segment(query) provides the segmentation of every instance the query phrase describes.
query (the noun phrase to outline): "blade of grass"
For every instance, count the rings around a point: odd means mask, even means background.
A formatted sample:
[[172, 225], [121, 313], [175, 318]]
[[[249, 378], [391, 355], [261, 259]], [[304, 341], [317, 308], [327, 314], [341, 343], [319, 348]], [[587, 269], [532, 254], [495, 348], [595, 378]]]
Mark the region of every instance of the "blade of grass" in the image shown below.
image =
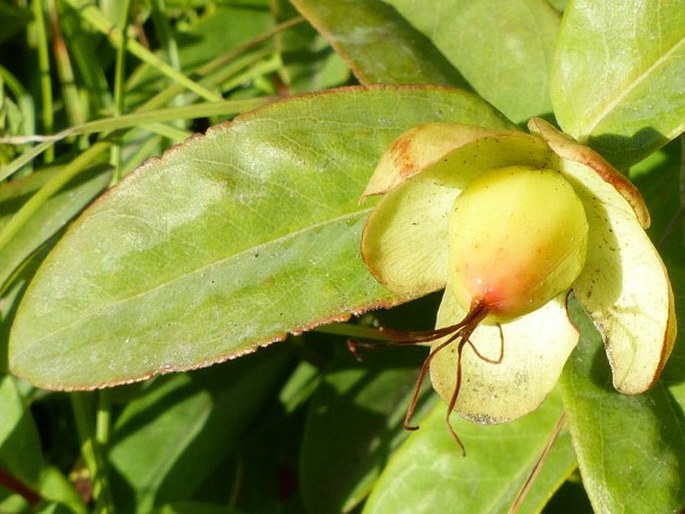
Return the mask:
[[58, 20], [74, 64], [83, 83], [79, 93], [84, 96], [84, 104], [97, 113], [111, 109], [113, 100], [109, 88], [109, 83], [97, 52], [97, 47], [94, 43], [94, 36], [91, 31], [85, 30], [77, 11], [62, 1], [56, 3]]
[[[34, 16], [34, 24], [37, 41], [38, 59], [40, 78], [40, 84], [42, 100], [42, 120], [44, 132], [51, 133], [54, 128], [54, 123], [52, 89], [50, 74], [50, 61], [48, 49], [48, 40], [42, 2], [41, 0], [33, 0], [32, 4], [32, 8]], [[51, 162], [54, 158], [54, 150], [47, 147], [44, 159], [46, 163]]]
[[[125, 128], [139, 125], [142, 121], [134, 116], [147, 116], [146, 111], [155, 109], [167, 103], [185, 89], [182, 85], [175, 83], [140, 107], [135, 114], [124, 116], [113, 123], [111, 118], [86, 123], [78, 127], [71, 127], [51, 136], [28, 136], [24, 138], [0, 138], [0, 143], [23, 144], [29, 142], [40, 142], [40, 144], [28, 150], [13, 161], [0, 169], [0, 181], [4, 180], [32, 161], [56, 142], [73, 135], [94, 133], [110, 129]], [[225, 65], [248, 50], [257, 47], [277, 34], [305, 21], [301, 16], [279, 24], [197, 69], [196, 75], [206, 77], [214, 84], [224, 80], [223, 74], [217, 79], [211, 75], [219, 70], [231, 70]], [[187, 118], [232, 115], [256, 108], [274, 99], [271, 98], [213, 102], [190, 106], [188, 112], [193, 113]], [[173, 109], [157, 111], [151, 115], [157, 122], [173, 119], [173, 116], [184, 117], [183, 110], [188, 107], [182, 107], [173, 115]], [[105, 126], [112, 122], [113, 126]]]
[[[89, 122], [77, 127], [71, 127], [51, 136], [35, 136], [0, 138], [0, 142], [11, 144], [24, 144], [28, 142], [41, 142], [31, 149], [0, 169], [0, 181], [10, 176], [32, 161], [56, 142], [73, 135], [86, 134], [112, 129], [136, 126], [141, 123], [141, 119], [135, 117], [140, 115], [144, 117], [151, 116], [157, 121], [172, 120], [174, 116], [190, 118], [233, 115], [254, 109], [274, 99], [272, 98], [259, 98], [244, 100], [232, 100], [213, 102], [178, 108], [177, 115], [172, 108], [151, 113], [147, 111], [168, 103], [172, 98], [184, 91], [183, 87], [175, 83], [164, 91], [158, 94], [139, 108], [136, 113], [124, 116], [113, 122], [111, 118]], [[303, 19], [299, 18], [285, 22], [241, 46], [240, 49], [247, 49], [256, 46], [281, 31], [301, 23]], [[218, 70], [236, 54], [235, 48], [201, 68], [196, 72], [201, 75], [208, 75]], [[219, 83], [225, 78], [223, 73], [216, 77], [210, 77], [213, 83]], [[233, 67], [224, 67], [225, 74], [234, 73]], [[259, 53], [254, 60], [261, 59], [263, 54]], [[185, 108], [189, 114], [183, 114]], [[248, 65], [242, 62], [241, 67]]]
[[13, 217], [3, 228], [0, 232], [0, 252], [8, 243], [36, 212], [44, 203], [97, 158], [102, 153], [110, 147], [110, 143], [106, 142], [99, 142], [94, 145], [82, 153], [63, 168], [61, 172], [49, 181], [21, 207]]
[[[21, 130], [24, 135], [34, 134], [36, 132], [35, 121], [35, 106], [33, 98], [16, 77], [0, 64], [0, 82], [5, 84], [13, 96], [21, 112], [23, 122], [21, 126]], [[29, 174], [33, 168], [32, 161], [27, 161], [25, 171]], [[27, 145], [21, 150], [27, 151], [28, 147]]]
[[[114, 118], [105, 118], [88, 122], [78, 126], [71, 127], [51, 136], [25, 136], [0, 138], [0, 143], [11, 144], [21, 144], [29, 142], [36, 142], [53, 144], [71, 136], [87, 135], [100, 132], [105, 133], [117, 130], [146, 126], [152, 126], [177, 119], [191, 119], [215, 116], [224, 116], [235, 115], [246, 111], [255, 109], [267, 103], [274, 101], [275, 97], [260, 97], [243, 100], [228, 100], [161, 109], [157, 111], [139, 112], [124, 115]], [[0, 173], [0, 181], [12, 174], [3, 169]], [[14, 165], [14, 161], [7, 166]]]
[[87, 118], [86, 110], [82, 104], [78, 91], [71, 61], [61, 29], [54, 0], [49, 0], [48, 4], [50, 23], [52, 34], [53, 52], [56, 65], [56, 69], [61, 89], [61, 96], [64, 102], [68, 118], [71, 125], [79, 124], [85, 122]]
[[[120, 117], [124, 112], [125, 85], [126, 65], [126, 59], [129, 41], [129, 37], [123, 37], [120, 45], [117, 49], [115, 69], [114, 90], [114, 117]], [[112, 146], [111, 151], [111, 157], [110, 161], [114, 168], [111, 185], [115, 184], [121, 179], [122, 157], [122, 149], [121, 144], [117, 143]], [[119, 25], [123, 28], [122, 31], [126, 35], [128, 27], [133, 0], [126, 0]]]
[[[270, 53], [272, 49], [265, 49], [255, 54], [246, 55], [248, 51], [256, 48], [278, 34], [305, 21], [303, 17], [299, 17], [279, 24], [250, 40], [230, 50], [198, 68], [192, 75], [198, 77], [198, 81], [204, 85], [211, 87], [221, 83], [233, 74], [235, 69], [242, 69], [250, 63], [257, 62]], [[174, 84], [141, 105], [141, 110], [155, 109], [167, 104], [177, 95], [184, 91], [180, 84]]]
[[[219, 101], [221, 96], [192, 80], [163, 61], [152, 52], [135, 40], [131, 39], [128, 43], [128, 48], [131, 53], [142, 61], [154, 67], [175, 82], [193, 92], [207, 101]], [[111, 24], [100, 10], [92, 3], [85, 4], [77, 0], [64, 0], [80, 13], [83, 18], [99, 31], [104, 34], [115, 48], [119, 49], [123, 45], [124, 35], [120, 28]]]
[[166, 55], [168, 61], [173, 68], [180, 71], [181, 69], [181, 62], [177, 43], [168, 21], [168, 16], [165, 15], [165, 8], [163, 0], [152, 0], [151, 3], [153, 21], [160, 43], [161, 47]]
[[229, 91], [248, 81], [255, 81], [260, 78], [275, 72], [282, 68], [282, 62], [280, 58], [276, 53], [266, 60], [251, 67], [241, 74], [234, 77], [223, 86], [224, 90]]

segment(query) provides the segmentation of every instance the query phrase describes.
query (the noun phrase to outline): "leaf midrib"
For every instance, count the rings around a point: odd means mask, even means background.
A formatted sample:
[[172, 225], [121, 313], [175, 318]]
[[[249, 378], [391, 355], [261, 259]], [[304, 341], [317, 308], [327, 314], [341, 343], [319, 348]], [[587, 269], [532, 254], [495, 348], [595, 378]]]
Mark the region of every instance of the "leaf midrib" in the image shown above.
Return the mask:
[[[372, 206], [354, 211], [303, 227], [297, 230], [246, 248], [241, 251], [219, 259], [174, 277], [152, 287], [131, 295], [103, 304], [93, 311], [83, 311], [86, 313], [71, 322], [43, 335], [39, 339], [35, 339], [35, 345], [39, 345], [43, 341], [48, 340], [59, 334], [79, 325], [92, 316], [94, 312], [101, 312], [118, 305], [129, 302], [158, 290], [168, 287], [175, 283], [191, 276], [199, 274], [215, 266], [219, 266], [231, 260], [254, 251], [260, 249], [283, 242], [324, 226], [346, 220], [358, 218], [371, 212]], [[26, 348], [28, 352], [32, 348]]]
[[642, 83], [651, 76], [652, 72], [657, 69], [671, 57], [685, 42], [685, 38], [681, 38], [667, 51], [658, 58], [632, 81], [627, 83], [625, 87], [617, 94], [611, 96], [612, 100], [587, 124], [585, 133], [578, 135], [581, 137], [586, 137], [594, 133], [595, 129], [606, 119], [620, 102], [624, 99]]

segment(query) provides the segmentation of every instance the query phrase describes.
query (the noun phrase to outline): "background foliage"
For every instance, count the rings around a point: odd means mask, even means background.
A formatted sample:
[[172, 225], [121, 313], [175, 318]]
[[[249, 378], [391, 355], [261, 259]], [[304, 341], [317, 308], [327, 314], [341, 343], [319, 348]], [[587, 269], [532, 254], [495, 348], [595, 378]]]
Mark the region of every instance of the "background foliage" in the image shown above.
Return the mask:
[[[678, 343], [659, 383], [648, 393], [631, 398], [615, 393], [599, 336], [579, 308], [573, 312], [583, 334], [557, 388], [539, 410], [512, 424], [487, 426], [456, 422], [469, 454], [463, 459], [443, 423], [444, 407], [426, 386], [416, 416], [422, 429], [408, 434], [400, 425], [425, 351], [402, 348], [362, 351], [358, 361], [345, 344], [376, 324], [407, 329], [431, 328], [438, 304], [434, 296], [401, 303], [372, 280], [358, 256], [360, 230], [373, 202], [357, 203], [378, 158], [397, 135], [420, 122], [443, 120], [490, 127], [523, 126], [530, 116], [544, 116], [627, 172], [645, 196], [653, 218], [650, 234], [667, 263], [680, 313], [685, 288], [682, 133], [685, 125], [685, 7], [676, 0], [621, 1], [461, 0], [418, 2], [399, 0], [157, 0], [146, 1], [0, 0], [0, 512], [367, 512], [635, 511], [670, 512], [685, 507], [684, 352]], [[58, 392], [117, 385], [93, 392]]]

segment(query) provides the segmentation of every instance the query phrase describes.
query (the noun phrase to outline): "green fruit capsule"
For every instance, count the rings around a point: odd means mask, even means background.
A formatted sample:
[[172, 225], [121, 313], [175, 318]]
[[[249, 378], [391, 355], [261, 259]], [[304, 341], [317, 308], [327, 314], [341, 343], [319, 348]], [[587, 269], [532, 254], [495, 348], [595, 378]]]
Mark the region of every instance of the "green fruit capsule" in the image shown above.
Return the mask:
[[452, 287], [461, 306], [468, 312], [478, 305], [489, 314], [483, 321], [487, 323], [505, 322], [534, 311], [565, 290], [569, 289], [580, 273], [585, 263], [588, 239], [588, 224], [584, 208], [573, 188], [560, 173], [552, 170], [516, 166], [495, 169], [474, 180], [455, 201], [450, 220], [449, 247], [449, 269]]

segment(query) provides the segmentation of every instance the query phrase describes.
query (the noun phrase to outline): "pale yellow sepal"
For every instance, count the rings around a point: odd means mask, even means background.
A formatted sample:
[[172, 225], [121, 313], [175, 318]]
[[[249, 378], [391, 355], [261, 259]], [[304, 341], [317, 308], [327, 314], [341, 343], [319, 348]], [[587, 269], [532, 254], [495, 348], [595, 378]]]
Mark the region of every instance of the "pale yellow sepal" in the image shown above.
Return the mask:
[[[503, 339], [497, 326], [480, 325], [469, 338], [480, 354], [492, 361], [497, 361], [501, 353], [501, 362], [488, 362], [477, 355], [467, 343], [462, 355], [462, 383], [455, 410], [465, 418], [481, 423], [502, 423], [518, 418], [536, 409], [543, 401], [556, 384], [568, 357], [578, 341], [578, 332], [568, 318], [565, 303], [565, 296], [561, 295], [530, 314], [501, 325]], [[431, 362], [430, 371], [432, 384], [441, 397], [448, 403], [453, 393], [457, 372], [457, 350], [455, 343], [437, 353]], [[455, 299], [455, 294], [447, 287], [438, 314], [436, 328], [448, 326], [462, 319], [466, 314]], [[433, 343], [432, 348], [436, 347], [443, 339]]]
[[362, 196], [362, 200], [368, 196], [388, 193], [409, 179], [430, 170], [442, 169], [441, 179], [450, 181], [452, 185], [463, 187], [484, 170], [511, 165], [526, 165], [536, 167], [543, 167], [549, 158], [549, 148], [539, 139], [523, 132], [495, 130], [450, 123], [426, 123], [410, 129], [399, 136], [381, 158]]
[[671, 352], [675, 340], [676, 330], [673, 294], [666, 269], [656, 249], [636, 218], [631, 207], [610, 183], [606, 182], [590, 168], [576, 162], [564, 161], [563, 172], [572, 183], [585, 207], [590, 227], [586, 265], [572, 288], [576, 297], [602, 334], [613, 373], [613, 381], [616, 389], [627, 394], [642, 393], [654, 384]]
[[532, 133], [539, 134], [559, 157], [565, 160], [580, 163], [591, 169], [606, 182], [612, 185], [615, 190], [629, 203], [642, 227], [646, 229], [650, 224], [650, 215], [643, 198], [638, 189], [621, 173], [613, 167], [599, 154], [590, 148], [580, 144], [545, 121], [539, 118], [532, 118], [527, 125]]
[[369, 216], [362, 237], [362, 255], [368, 269], [379, 282], [396, 294], [413, 298], [444, 288], [448, 275], [448, 247], [445, 243], [448, 237], [448, 216], [456, 196], [462, 191], [431, 180], [421, 180], [406, 183], [384, 197]]
[[387, 193], [409, 178], [431, 166], [451, 151], [494, 132], [488, 129], [452, 123], [434, 122], [417, 126], [403, 133], [395, 140], [382, 157], [362, 196], [362, 199], [368, 196]]

